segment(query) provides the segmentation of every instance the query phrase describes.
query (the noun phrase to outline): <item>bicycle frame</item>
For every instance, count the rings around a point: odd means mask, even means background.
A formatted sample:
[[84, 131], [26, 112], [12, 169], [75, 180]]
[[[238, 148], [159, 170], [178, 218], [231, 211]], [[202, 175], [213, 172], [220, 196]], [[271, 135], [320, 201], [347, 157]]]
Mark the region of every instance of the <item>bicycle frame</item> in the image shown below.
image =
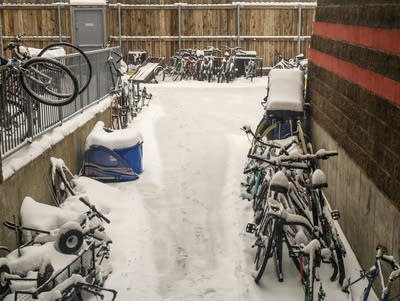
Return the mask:
[[[400, 279], [400, 266], [393, 257], [385, 254], [385, 250], [382, 246], [378, 246], [374, 265], [367, 271], [361, 271], [359, 278], [348, 284], [344, 286], [343, 291], [347, 292], [350, 287], [361, 280], [367, 279], [368, 283], [366, 287], [364, 288], [362, 296], [362, 301], [367, 301], [374, 282], [379, 276], [379, 280], [381, 288], [381, 301], [389, 301], [400, 296], [400, 295], [394, 297], [390, 299], [390, 289], [394, 280]], [[388, 279], [387, 284], [385, 284], [385, 280], [383, 275], [381, 261], [388, 263], [392, 266], [393, 271], [390, 275]]]

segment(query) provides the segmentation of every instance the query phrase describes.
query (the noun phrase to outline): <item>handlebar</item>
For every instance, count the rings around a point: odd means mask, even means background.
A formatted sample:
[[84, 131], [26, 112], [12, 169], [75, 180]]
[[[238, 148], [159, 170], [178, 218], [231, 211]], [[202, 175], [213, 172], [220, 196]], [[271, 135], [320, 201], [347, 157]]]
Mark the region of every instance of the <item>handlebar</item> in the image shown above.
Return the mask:
[[394, 258], [393, 256], [389, 255], [386, 254], [387, 250], [386, 248], [380, 245], [379, 244], [376, 248], [376, 258], [379, 259], [380, 259], [390, 264], [393, 270], [399, 270], [400, 268], [400, 266]]
[[289, 163], [281, 162], [278, 160], [270, 160], [263, 156], [255, 155], [248, 154], [248, 157], [253, 159], [267, 163], [271, 165], [279, 167], [283, 167], [291, 169], [307, 169], [309, 168], [307, 164], [303, 163], [299, 163], [293, 162], [295, 163]]
[[278, 159], [282, 162], [286, 162], [290, 161], [293, 162], [310, 161], [315, 159], [319, 159], [326, 160], [330, 157], [337, 156], [339, 152], [335, 151], [327, 151], [324, 149], [320, 149], [314, 154], [292, 154], [283, 156], [279, 156]]
[[84, 197], [79, 197], [79, 200], [84, 204], [91, 210], [102, 220], [109, 224], [112, 222], [107, 218], [103, 215], [103, 214], [98, 211], [96, 207], [92, 204]]
[[[240, 129], [242, 130], [247, 134], [249, 134], [258, 142], [264, 146], [267, 146], [271, 148], [276, 148], [280, 149], [285, 153], [287, 154], [287, 151], [286, 146], [282, 147], [281, 145], [276, 143], [266, 142], [262, 141], [259, 137], [257, 137], [251, 129], [247, 126], [244, 126]], [[289, 148], [292, 143], [291, 142], [288, 148]]]

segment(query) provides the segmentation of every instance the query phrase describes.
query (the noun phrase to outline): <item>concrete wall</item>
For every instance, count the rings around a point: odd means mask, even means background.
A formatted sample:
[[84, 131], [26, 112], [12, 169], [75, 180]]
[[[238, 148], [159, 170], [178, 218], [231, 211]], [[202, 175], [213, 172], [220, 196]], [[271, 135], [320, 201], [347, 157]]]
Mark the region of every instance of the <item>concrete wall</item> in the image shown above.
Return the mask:
[[376, 245], [379, 244], [386, 246], [393, 255], [398, 259], [400, 258], [400, 213], [394, 205], [392, 201], [386, 197], [384, 195], [362, 169], [334, 139], [320, 126], [316, 122], [312, 122], [312, 138], [315, 149], [323, 148], [332, 150], [337, 149], [339, 153], [339, 157], [320, 162], [320, 166], [326, 173], [329, 185], [326, 194], [333, 208], [339, 209], [342, 215], [339, 221], [346, 235], [358, 257], [361, 265], [366, 268], [372, 265], [374, 258]]
[[[85, 140], [88, 135], [97, 121], [102, 120], [108, 127], [111, 123], [111, 117], [110, 108], [98, 114], [92, 119], [77, 129], [76, 131], [69, 135], [46, 151], [37, 158], [19, 170], [9, 178], [6, 179], [0, 186], [0, 223], [7, 220], [12, 221], [14, 214], [18, 219], [21, 203], [26, 196], [30, 196], [37, 201], [53, 205], [50, 192], [51, 187], [50, 172], [50, 157], [62, 158], [74, 174], [79, 171], [83, 156]], [[16, 247], [14, 232], [1, 225], [0, 228], [0, 245], [5, 245], [12, 249]]]

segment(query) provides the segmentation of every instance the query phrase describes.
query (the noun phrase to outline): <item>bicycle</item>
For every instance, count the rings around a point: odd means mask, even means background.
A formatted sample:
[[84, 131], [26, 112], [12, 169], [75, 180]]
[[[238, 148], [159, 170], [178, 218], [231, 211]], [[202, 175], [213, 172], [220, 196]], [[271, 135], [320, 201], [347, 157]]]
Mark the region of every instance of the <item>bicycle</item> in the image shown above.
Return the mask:
[[[328, 248], [324, 248], [320, 241], [319, 232], [318, 227], [313, 226], [309, 219], [301, 215], [294, 213], [290, 203], [290, 199], [286, 197], [290, 187], [289, 183], [283, 171], [278, 171], [272, 178], [269, 184], [269, 189], [264, 206], [264, 210], [261, 223], [257, 225], [249, 223], [246, 227], [246, 232], [251, 233], [256, 233], [256, 243], [252, 246], [257, 246], [255, 261], [256, 270], [253, 276], [257, 284], [259, 282], [265, 270], [269, 258], [274, 257], [275, 268], [279, 281], [283, 281], [282, 258], [283, 243], [285, 243], [289, 251], [289, 255], [299, 272], [305, 292], [305, 301], [314, 301], [314, 280], [319, 280], [319, 269], [321, 262], [328, 263], [332, 263], [332, 254]], [[293, 169], [308, 168], [303, 164], [295, 164], [279, 163], [262, 159], [265, 163], [270, 163], [276, 166]], [[324, 300], [325, 294], [321, 284], [318, 294], [318, 300]], [[260, 159], [258, 156], [252, 156], [256, 159]], [[338, 268], [333, 265], [334, 270]]]
[[111, 78], [112, 83], [112, 87], [110, 93], [113, 94], [112, 99], [111, 109], [112, 129], [123, 129], [127, 127], [128, 123], [129, 99], [128, 101], [129, 85], [127, 82], [123, 80], [123, 77], [126, 72], [126, 64], [123, 63], [122, 55], [118, 52], [114, 50], [107, 45], [106, 47], [109, 48], [109, 55], [107, 59], [107, 63], [109, 67]]
[[[321, 149], [314, 154], [295, 154], [279, 156], [276, 160], [280, 162], [304, 162], [309, 166], [308, 171], [307, 178], [311, 179], [311, 183], [305, 183], [306, 181], [299, 182], [299, 180], [291, 179], [294, 188], [292, 198], [298, 204], [303, 203], [297, 208], [311, 208], [311, 212], [313, 225], [319, 227], [321, 239], [323, 240], [324, 245], [334, 252], [339, 274], [339, 283], [342, 285], [345, 278], [345, 270], [343, 257], [346, 255], [346, 251], [337, 231], [334, 221], [340, 219], [340, 214], [338, 210], [331, 210], [327, 200], [322, 189], [328, 187], [326, 176], [322, 170], [316, 168], [316, 160], [326, 160], [331, 157], [338, 155], [337, 151], [328, 151]], [[336, 273], [330, 277], [332, 281], [337, 277]], [[308, 214], [303, 211], [303, 215]]]
[[225, 51], [223, 59], [222, 57], [222, 62], [219, 68], [218, 67], [217, 79], [218, 83], [226, 81], [227, 83], [233, 79], [234, 64], [234, 60], [232, 56], [227, 52], [226, 53]]
[[[376, 248], [375, 264], [367, 271], [360, 271], [360, 277], [357, 279], [351, 282], [350, 278], [346, 279], [346, 283], [342, 286], [342, 290], [350, 295], [351, 291], [349, 289], [355, 284], [361, 280], [367, 279], [368, 283], [363, 292], [361, 301], [367, 301], [374, 282], [379, 276], [381, 288], [381, 293], [380, 300], [383, 301], [398, 300], [400, 294], [395, 296], [391, 296], [391, 288], [394, 281], [400, 279], [400, 266], [398, 262], [391, 256], [386, 254], [388, 250], [384, 247], [379, 244]], [[386, 285], [382, 271], [381, 261], [388, 263], [393, 270], [389, 275]]]
[[38, 57], [30, 58], [27, 48], [22, 46], [20, 42], [22, 35], [18, 35], [14, 42], [8, 44], [4, 49], [13, 51], [13, 56], [10, 60], [2, 56], [0, 62], [8, 67], [8, 77], [14, 74], [25, 91], [34, 99], [45, 104], [55, 106], [61, 106], [71, 103], [77, 96], [79, 92], [79, 87], [77, 79], [69, 68], [57, 60], [43, 57]]
[[246, 79], [250, 78], [251, 82], [253, 82], [253, 79], [256, 75], [256, 64], [254, 60], [252, 59], [251, 58], [245, 68], [245, 73], [246, 73], [245, 77]]
[[78, 69], [74, 74], [79, 74], [78, 82], [80, 85], [78, 94], [80, 94], [87, 89], [91, 81], [93, 72], [91, 63], [88, 57], [82, 49], [70, 43], [64, 42], [55, 42], [57, 43], [52, 43], [46, 46], [38, 53], [37, 57], [42, 57], [46, 56], [50, 52], [60, 48], [67, 49], [66, 52], [68, 55], [68, 57], [57, 57], [59, 58], [51, 57], [54, 59], [58, 60], [69, 67], [71, 69], [72, 67]]

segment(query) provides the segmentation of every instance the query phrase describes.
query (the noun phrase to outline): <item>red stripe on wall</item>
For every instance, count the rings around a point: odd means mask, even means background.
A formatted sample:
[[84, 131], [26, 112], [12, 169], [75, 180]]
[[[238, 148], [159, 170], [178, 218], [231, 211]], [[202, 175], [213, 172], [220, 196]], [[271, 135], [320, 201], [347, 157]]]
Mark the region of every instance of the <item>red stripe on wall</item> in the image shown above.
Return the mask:
[[317, 65], [328, 70], [345, 79], [359, 85], [375, 94], [392, 102], [400, 106], [400, 82], [395, 81], [384, 76], [365, 69], [363, 69], [351, 63], [339, 59], [314, 49], [309, 49], [308, 54], [311, 61]]
[[349, 25], [321, 22], [314, 22], [313, 34], [336, 40], [346, 41], [350, 43], [377, 49], [388, 52], [392, 52], [398, 54], [400, 53], [400, 30], [398, 29], [370, 28], [372, 27]]

